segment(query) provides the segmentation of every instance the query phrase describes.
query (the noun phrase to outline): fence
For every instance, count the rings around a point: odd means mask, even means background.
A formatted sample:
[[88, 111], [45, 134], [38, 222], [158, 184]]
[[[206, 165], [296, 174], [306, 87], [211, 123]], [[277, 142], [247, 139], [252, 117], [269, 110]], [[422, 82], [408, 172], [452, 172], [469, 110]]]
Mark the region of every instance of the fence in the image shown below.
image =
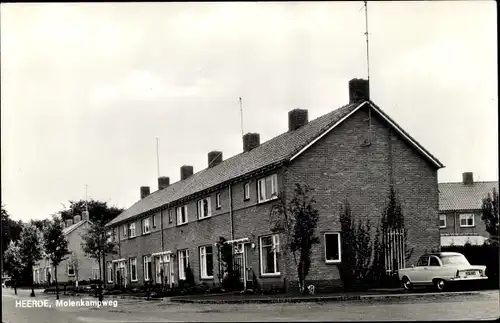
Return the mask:
[[386, 233], [383, 236], [384, 253], [386, 274], [391, 275], [395, 275], [400, 268], [405, 268], [405, 238], [403, 229], [388, 229]]

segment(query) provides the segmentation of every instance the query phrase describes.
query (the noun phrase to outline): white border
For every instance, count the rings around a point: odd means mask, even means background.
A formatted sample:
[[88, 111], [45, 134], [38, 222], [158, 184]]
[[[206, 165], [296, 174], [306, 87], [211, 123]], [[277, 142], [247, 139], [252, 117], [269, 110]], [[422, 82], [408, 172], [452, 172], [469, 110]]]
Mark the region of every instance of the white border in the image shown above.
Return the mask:
[[[326, 232], [322, 235], [324, 235], [324, 247], [325, 259], [325, 263], [330, 264], [337, 264], [341, 263], [342, 258], [341, 241], [341, 236], [340, 232], [337, 232], [333, 231], [331, 232]], [[338, 245], [339, 259], [337, 260], [327, 260], [326, 245], [326, 235], [329, 234], [336, 234], [338, 237]]]

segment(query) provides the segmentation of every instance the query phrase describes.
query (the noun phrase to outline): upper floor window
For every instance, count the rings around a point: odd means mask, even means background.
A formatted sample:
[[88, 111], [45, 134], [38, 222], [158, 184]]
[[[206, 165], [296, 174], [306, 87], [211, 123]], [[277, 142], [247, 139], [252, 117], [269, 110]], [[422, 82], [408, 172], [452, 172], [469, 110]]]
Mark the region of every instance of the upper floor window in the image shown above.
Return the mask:
[[123, 225], [123, 237], [127, 237], [127, 232], [128, 230], [127, 225]]
[[135, 222], [133, 222], [129, 224], [129, 238], [134, 238], [136, 235]]
[[156, 226], [156, 214], [152, 216], [152, 227], [155, 228]]
[[442, 228], [446, 228], [446, 214], [440, 214], [439, 223], [439, 227]]
[[172, 209], [170, 209], [168, 213], [168, 222], [171, 223], [173, 222], [173, 214], [174, 210]]
[[111, 230], [109, 231], [107, 231], [107, 242], [112, 242], [113, 240], [113, 234]]
[[211, 201], [210, 197], [206, 197], [208, 198], [204, 198], [198, 201], [198, 218], [201, 219], [212, 216], [211, 215]]
[[185, 206], [177, 207], [177, 225], [179, 225], [187, 223], [188, 221], [187, 205], [183, 205]]
[[264, 202], [272, 199], [277, 198], [277, 192], [278, 188], [277, 181], [277, 174], [273, 174], [271, 175], [266, 177], [258, 180], [258, 202]]
[[146, 234], [150, 233], [150, 229], [149, 218], [144, 218], [146, 219], [142, 219], [142, 234]]
[[216, 207], [217, 209], [221, 208], [221, 193], [216, 193]]
[[244, 185], [244, 199], [245, 201], [250, 199], [250, 183], [248, 182], [247, 181]]
[[474, 214], [460, 214], [460, 227], [474, 227], [475, 223]]

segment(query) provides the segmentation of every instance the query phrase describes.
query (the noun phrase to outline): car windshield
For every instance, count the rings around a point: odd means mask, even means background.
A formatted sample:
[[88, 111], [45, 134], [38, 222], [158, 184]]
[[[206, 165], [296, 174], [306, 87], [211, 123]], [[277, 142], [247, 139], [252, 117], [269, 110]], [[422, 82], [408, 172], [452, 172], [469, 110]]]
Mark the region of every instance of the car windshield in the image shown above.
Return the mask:
[[443, 265], [470, 265], [467, 259], [462, 255], [453, 255], [451, 256], [441, 256], [441, 258]]

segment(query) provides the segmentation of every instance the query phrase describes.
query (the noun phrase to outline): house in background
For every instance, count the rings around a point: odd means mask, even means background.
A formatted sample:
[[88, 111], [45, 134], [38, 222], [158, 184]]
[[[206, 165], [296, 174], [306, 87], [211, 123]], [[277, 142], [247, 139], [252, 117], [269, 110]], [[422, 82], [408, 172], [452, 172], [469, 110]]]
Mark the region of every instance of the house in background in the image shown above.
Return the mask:
[[[409, 248], [415, 248], [410, 264], [423, 252], [440, 249], [437, 171], [444, 166], [369, 99], [369, 85], [367, 80], [352, 79], [349, 83], [349, 104], [309, 121], [308, 110], [296, 109], [289, 112], [287, 131], [261, 144], [259, 133], [248, 133], [243, 136], [243, 152], [224, 161], [220, 150], [208, 153], [207, 167], [194, 174], [192, 166], [181, 166], [181, 181], [171, 184], [168, 177], [158, 178], [158, 191], [151, 193], [149, 187], [141, 187], [141, 199], [107, 224], [118, 243], [118, 252], [106, 265], [106, 280], [110, 287], [117, 285], [137, 287], [149, 283], [164, 285], [178, 284], [186, 278], [186, 268], [190, 266], [196, 283], [217, 284], [224, 271], [219, 261], [217, 242], [221, 236], [232, 246], [234, 261], [239, 271], [242, 289], [253, 289], [255, 281], [263, 289], [297, 287], [296, 269], [288, 253], [283, 253], [283, 236], [271, 232], [270, 210], [277, 201], [277, 194], [291, 195], [297, 183], [311, 187], [319, 215], [317, 234], [321, 242], [313, 248], [308, 281], [322, 291], [342, 286], [339, 267], [342, 263], [340, 212], [338, 207], [348, 199], [355, 218], [371, 219], [375, 224], [385, 209], [391, 186], [395, 189], [405, 216]], [[398, 253], [399, 266], [404, 266], [404, 254]]]
[[457, 182], [439, 183], [439, 206], [440, 220], [441, 246], [459, 245], [463, 245], [468, 242], [471, 244], [483, 244], [489, 237], [484, 223], [481, 219], [481, 214], [482, 202], [494, 188], [498, 191], [499, 187], [498, 181], [488, 181], [474, 182], [473, 176], [473, 172], [466, 172], [462, 174], [463, 178], [462, 182]]
[[[78, 215], [66, 220], [63, 232], [68, 242], [68, 248], [71, 254], [57, 267], [58, 283], [65, 284], [63, 283], [94, 279], [99, 279], [99, 268], [97, 262], [84, 254], [81, 244], [83, 241], [82, 237], [90, 225], [88, 213], [84, 211], [82, 216]], [[33, 268], [33, 279], [34, 283], [44, 285], [55, 282], [55, 268], [46, 257], [37, 263]], [[78, 266], [74, 266], [75, 262]]]

